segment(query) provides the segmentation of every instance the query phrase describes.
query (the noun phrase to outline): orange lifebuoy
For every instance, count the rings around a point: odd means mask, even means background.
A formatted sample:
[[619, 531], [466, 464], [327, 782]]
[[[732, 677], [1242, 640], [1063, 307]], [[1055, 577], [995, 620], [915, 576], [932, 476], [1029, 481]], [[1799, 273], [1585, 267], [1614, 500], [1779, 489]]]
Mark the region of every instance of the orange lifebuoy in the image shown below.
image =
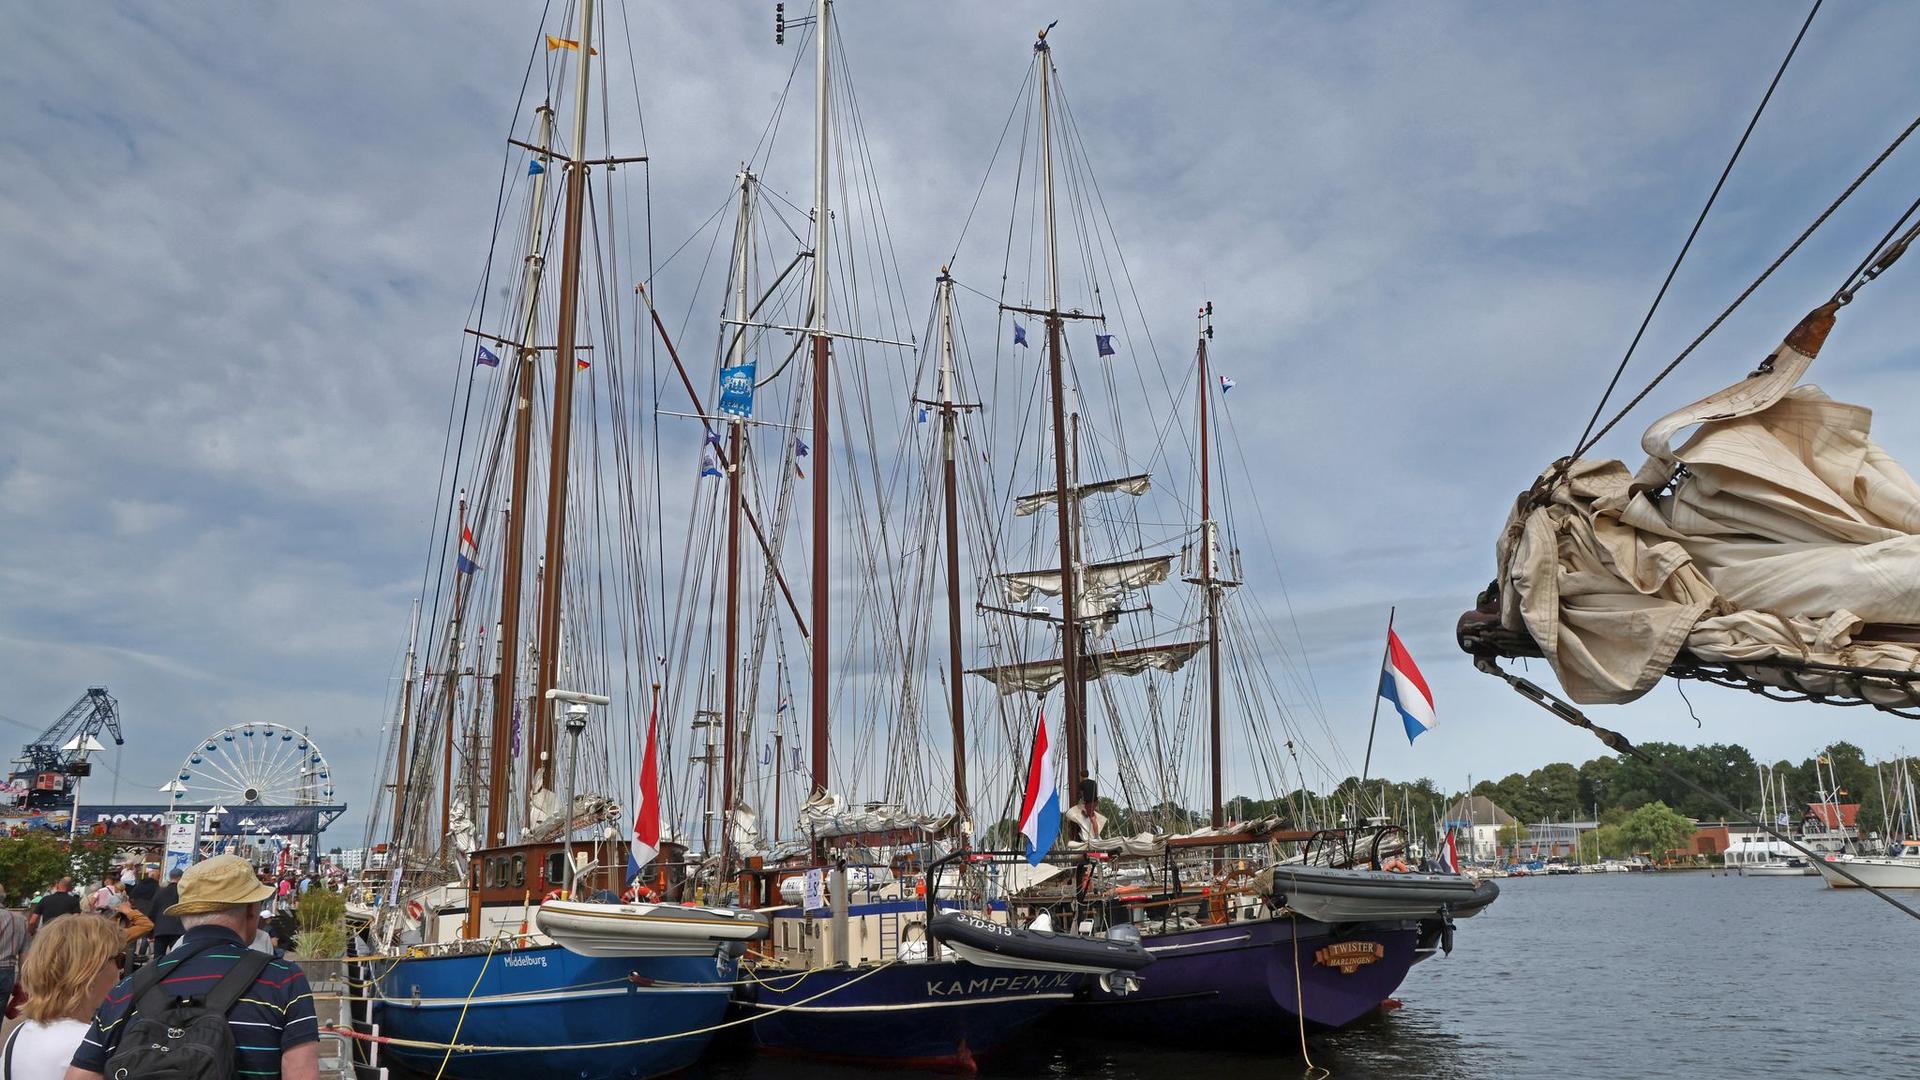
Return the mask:
[[424, 916], [425, 910], [420, 901], [416, 900], [410, 900], [406, 906], [406, 912], [409, 918], [416, 921], [420, 920]]
[[624, 903], [651, 902], [658, 898], [651, 887], [637, 881], [626, 889], [622, 897]]

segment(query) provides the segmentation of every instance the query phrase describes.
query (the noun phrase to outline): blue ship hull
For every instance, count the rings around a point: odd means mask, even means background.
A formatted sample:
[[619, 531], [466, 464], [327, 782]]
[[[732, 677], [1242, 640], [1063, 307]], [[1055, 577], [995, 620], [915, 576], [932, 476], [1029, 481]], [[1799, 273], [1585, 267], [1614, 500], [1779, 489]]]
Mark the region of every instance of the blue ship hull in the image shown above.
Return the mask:
[[1401, 984], [1414, 962], [1420, 931], [1415, 923], [1334, 926], [1308, 920], [1269, 919], [1211, 925], [1143, 938], [1156, 961], [1141, 974], [1139, 990], [1122, 997], [1096, 989], [1071, 1011], [1079, 1030], [1111, 1037], [1134, 1037], [1181, 1044], [1286, 1040], [1303, 1019], [1310, 1030], [1338, 1029], [1375, 1013]]
[[499, 952], [400, 959], [379, 980], [374, 1019], [384, 1037], [490, 1048], [453, 1054], [440, 1074], [444, 1050], [385, 1045], [380, 1052], [410, 1070], [455, 1080], [529, 1080], [535, 1076], [583, 1080], [641, 1080], [689, 1067], [706, 1051], [710, 1033], [634, 1045], [549, 1050], [544, 1047], [628, 1042], [708, 1029], [725, 1018], [737, 962], [716, 956], [605, 958], [579, 956], [555, 945]]
[[766, 1051], [865, 1064], [926, 1068], [972, 1068], [975, 1058], [993, 1054], [1063, 1006], [1087, 984], [1088, 975], [984, 968], [963, 961], [903, 962], [884, 968], [825, 969], [794, 973], [763, 972], [743, 1006], [747, 1015], [759, 1017], [749, 1026], [755, 1045]]

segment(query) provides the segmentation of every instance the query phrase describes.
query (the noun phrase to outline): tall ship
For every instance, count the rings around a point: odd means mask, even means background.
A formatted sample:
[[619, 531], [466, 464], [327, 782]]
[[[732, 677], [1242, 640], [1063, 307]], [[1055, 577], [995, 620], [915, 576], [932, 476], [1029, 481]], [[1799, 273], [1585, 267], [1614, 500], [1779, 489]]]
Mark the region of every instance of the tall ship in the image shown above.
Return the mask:
[[[645, 432], [639, 370], [621, 330], [631, 312], [606, 285], [623, 272], [624, 224], [610, 220], [621, 185], [644, 169], [646, 158], [593, 144], [592, 106], [606, 100], [593, 0], [578, 0], [572, 26], [541, 26], [532, 37], [523, 127], [508, 142], [493, 247], [462, 338], [423, 596], [415, 617], [372, 837], [379, 879], [372, 908], [358, 912], [370, 951], [355, 1027], [366, 1057], [430, 1075], [478, 1080], [556, 1073], [588, 1079], [666, 1075], [696, 1062], [725, 1018], [747, 940], [766, 934], [765, 920], [737, 909], [651, 901], [682, 900], [685, 873], [646, 818], [659, 812], [653, 727], [656, 627], [640, 602], [647, 592], [644, 556], [632, 533], [651, 497], [632, 449]], [[643, 902], [628, 864], [644, 860], [659, 888]]]

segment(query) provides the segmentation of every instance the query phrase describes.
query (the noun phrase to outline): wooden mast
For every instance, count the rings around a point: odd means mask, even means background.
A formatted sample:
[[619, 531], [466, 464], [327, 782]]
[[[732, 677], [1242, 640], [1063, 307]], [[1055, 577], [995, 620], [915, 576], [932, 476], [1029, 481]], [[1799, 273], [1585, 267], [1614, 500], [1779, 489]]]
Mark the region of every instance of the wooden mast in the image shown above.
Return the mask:
[[1043, 172], [1047, 340], [1055, 468], [1062, 612], [1061, 621], [1063, 682], [1069, 797], [1077, 797], [1078, 782], [1086, 775], [1087, 755], [1083, 688], [1079, 674], [1080, 633], [1077, 606], [1077, 574], [1073, 556], [1074, 509], [1075, 492], [1070, 488], [1063, 357], [1051, 129], [1051, 56], [1044, 29], [1034, 46], [1039, 64], [1040, 126], [1040, 153]]
[[[512, 474], [503, 548], [498, 640], [499, 664], [495, 679], [489, 758], [488, 797], [484, 847], [505, 843], [509, 812], [514, 710], [518, 707], [517, 686], [520, 664], [520, 615], [524, 557], [537, 349], [535, 339], [543, 268], [542, 241], [546, 187], [551, 158], [544, 152], [552, 145], [553, 109], [545, 102], [536, 111], [542, 155], [535, 159], [543, 169], [533, 177], [528, 245], [525, 260], [525, 304], [512, 378], [513, 408]], [[468, 919], [477, 934], [477, 912]]]
[[[446, 709], [443, 736], [442, 785], [439, 824], [442, 853], [451, 854], [450, 836], [454, 745], [454, 732], [460, 675], [461, 631], [469, 574], [456, 567], [454, 601], [450, 619], [446, 668], [442, 676], [446, 681]], [[467, 499], [465, 489], [458, 492], [458, 527], [456, 542], [462, 555], [466, 554], [465, 544]]]
[[[966, 760], [965, 696], [962, 681], [961, 602], [958, 523], [957, 468], [957, 415], [962, 407], [956, 403], [952, 323], [952, 279], [943, 266], [937, 285], [939, 305], [939, 399], [942, 416], [942, 427], [949, 652], [948, 673], [955, 804], [956, 815], [963, 824], [970, 821]], [[963, 844], [971, 837], [962, 835]]]
[[1217, 527], [1211, 514], [1210, 500], [1209, 371], [1208, 342], [1212, 335], [1211, 316], [1212, 305], [1208, 301], [1200, 313], [1201, 324], [1197, 349], [1201, 546], [1200, 584], [1204, 592], [1206, 610], [1209, 689], [1209, 730], [1211, 765], [1211, 825], [1217, 829], [1224, 824], [1223, 801], [1223, 756], [1221, 710], [1222, 671], [1219, 630], [1219, 588], [1216, 582], [1215, 552]]
[[392, 835], [397, 839], [405, 835], [404, 826], [409, 818], [407, 800], [408, 772], [413, 751], [411, 744], [411, 724], [415, 691], [417, 644], [420, 610], [420, 601], [417, 597], [413, 602], [402, 695], [400, 726], [396, 741], [396, 761], [392, 810], [393, 814]]
[[[571, 423], [576, 366], [577, 318], [584, 204], [587, 166], [585, 152], [594, 7], [594, 0], [581, 0], [581, 23], [577, 48], [573, 50], [576, 68], [573, 131], [566, 180], [561, 276], [559, 288], [547, 512], [534, 702], [537, 715], [531, 719], [530, 769], [546, 765], [552, 746], [552, 722], [545, 693], [556, 686], [559, 667], [562, 608]], [[562, 809], [563, 816], [571, 820], [572, 806]]]
[[[722, 725], [721, 864], [715, 881], [726, 880], [731, 836], [731, 818], [736, 798], [739, 648], [739, 627], [742, 511], [744, 479], [744, 418], [721, 409], [728, 417], [729, 460], [726, 467], [728, 502], [726, 539], [723, 710]], [[748, 272], [752, 252], [751, 227], [753, 173], [744, 169], [740, 175], [740, 201], [733, 255], [735, 282], [733, 302], [735, 321], [726, 366], [736, 368], [747, 362]]]
[[829, 699], [831, 664], [830, 601], [830, 368], [831, 350], [827, 326], [829, 243], [829, 66], [832, 0], [818, 0], [816, 27], [816, 138], [813, 265], [812, 366], [812, 468], [812, 667], [810, 685], [810, 710], [813, 794], [826, 792], [829, 782]]

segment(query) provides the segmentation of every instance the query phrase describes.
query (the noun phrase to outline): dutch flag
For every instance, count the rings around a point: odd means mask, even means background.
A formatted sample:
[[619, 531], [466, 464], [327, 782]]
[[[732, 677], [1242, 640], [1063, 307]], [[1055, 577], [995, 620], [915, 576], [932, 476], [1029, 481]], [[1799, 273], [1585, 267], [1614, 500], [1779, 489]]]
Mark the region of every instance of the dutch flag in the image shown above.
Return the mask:
[[470, 575], [483, 567], [477, 562], [477, 546], [470, 528], [463, 526], [460, 546], [457, 558], [457, 570], [461, 573]]
[[1432, 729], [1436, 722], [1433, 698], [1428, 685], [1395, 632], [1389, 627], [1387, 662], [1382, 672], [1379, 694], [1392, 703], [1401, 716], [1410, 744], [1420, 734]]
[[1055, 772], [1049, 751], [1044, 713], [1038, 719], [1034, 745], [1020, 819], [1020, 831], [1029, 843], [1028, 860], [1031, 865], [1038, 865], [1052, 847], [1059, 831], [1061, 819], [1061, 804]]

